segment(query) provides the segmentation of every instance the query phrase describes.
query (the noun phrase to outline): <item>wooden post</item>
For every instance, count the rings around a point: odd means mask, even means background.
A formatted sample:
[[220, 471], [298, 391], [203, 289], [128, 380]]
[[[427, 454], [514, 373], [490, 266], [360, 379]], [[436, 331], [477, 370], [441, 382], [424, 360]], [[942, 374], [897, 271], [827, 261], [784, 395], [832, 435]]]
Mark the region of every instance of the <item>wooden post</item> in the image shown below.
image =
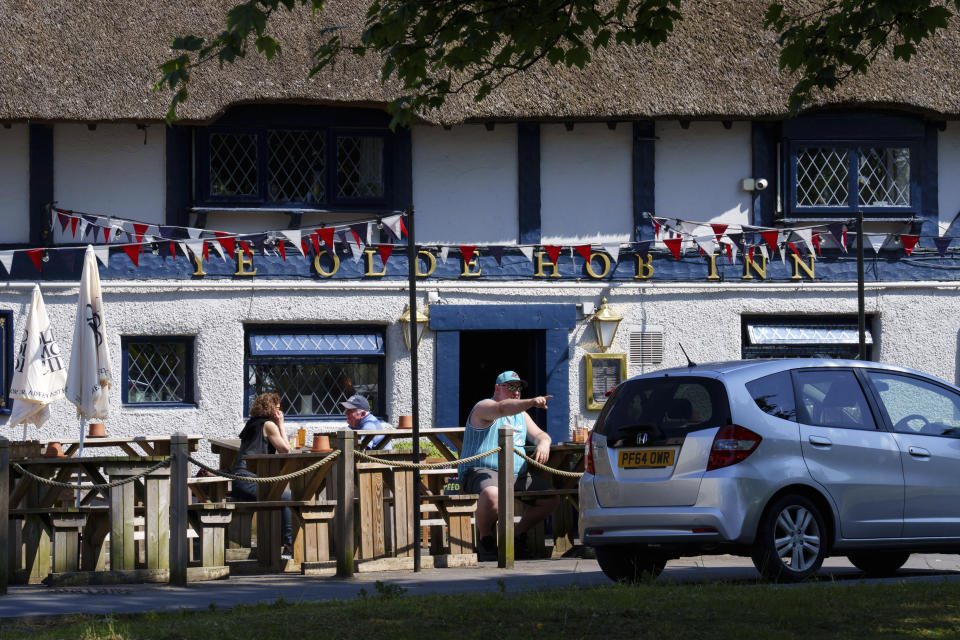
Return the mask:
[[354, 557], [355, 553], [354, 532], [354, 478], [355, 466], [354, 455], [355, 433], [350, 429], [336, 433], [336, 448], [342, 452], [336, 463], [338, 471], [337, 476], [337, 499], [334, 540], [336, 560], [336, 575], [340, 577], [352, 577], [354, 573]]
[[8, 547], [10, 526], [8, 526], [9, 504], [9, 442], [6, 438], [0, 437], [0, 595], [6, 595], [10, 572]]
[[188, 547], [187, 529], [188, 525], [188, 480], [189, 468], [187, 459], [189, 446], [187, 434], [178, 431], [171, 438], [170, 493], [170, 525], [169, 576], [170, 584], [178, 586], [187, 586]]
[[514, 475], [513, 471], [514, 461], [514, 430], [510, 427], [500, 428], [499, 437], [498, 470], [498, 568], [512, 569], [514, 565]]

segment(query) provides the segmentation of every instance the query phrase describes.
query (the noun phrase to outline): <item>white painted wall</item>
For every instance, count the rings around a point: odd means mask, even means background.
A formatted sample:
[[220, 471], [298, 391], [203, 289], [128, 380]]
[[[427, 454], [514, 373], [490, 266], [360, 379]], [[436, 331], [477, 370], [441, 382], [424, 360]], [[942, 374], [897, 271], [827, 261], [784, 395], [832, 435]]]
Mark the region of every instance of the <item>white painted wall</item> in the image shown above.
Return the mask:
[[0, 235], [0, 243], [29, 243], [29, 143], [28, 126], [15, 124], [9, 129], [0, 127], [0, 226], [4, 230]]
[[633, 236], [632, 189], [632, 128], [629, 123], [622, 123], [613, 131], [604, 123], [577, 123], [571, 132], [563, 124], [543, 124], [540, 131], [541, 171], [541, 222], [542, 242], [549, 244], [573, 244], [630, 241]]
[[[144, 131], [136, 128], [134, 124], [98, 124], [95, 130], [89, 130], [85, 124], [57, 124], [54, 128], [54, 195], [59, 207], [66, 209], [101, 215], [107, 215], [162, 225], [165, 218], [165, 175], [164, 152], [165, 144], [163, 127], [155, 125], [148, 128], [144, 145]], [[74, 242], [68, 230], [64, 235], [55, 224], [55, 241]]]
[[939, 226], [942, 235], [960, 211], [960, 166], [960, 123], [950, 122], [944, 132], [938, 132], [938, 140]]
[[446, 130], [440, 127], [418, 126], [412, 128], [412, 155], [413, 197], [416, 214], [416, 237], [418, 243], [481, 244], [516, 244], [518, 239], [517, 132], [516, 125], [498, 125], [491, 132], [481, 125], [465, 125]]
[[730, 130], [725, 129], [719, 121], [691, 122], [689, 128], [684, 130], [677, 121], [657, 121], [654, 134], [659, 138], [655, 144], [655, 203], [657, 216], [709, 223], [750, 224], [750, 194], [741, 189], [741, 179], [752, 177], [751, 146], [750, 142], [751, 126], [749, 122], [734, 122]]

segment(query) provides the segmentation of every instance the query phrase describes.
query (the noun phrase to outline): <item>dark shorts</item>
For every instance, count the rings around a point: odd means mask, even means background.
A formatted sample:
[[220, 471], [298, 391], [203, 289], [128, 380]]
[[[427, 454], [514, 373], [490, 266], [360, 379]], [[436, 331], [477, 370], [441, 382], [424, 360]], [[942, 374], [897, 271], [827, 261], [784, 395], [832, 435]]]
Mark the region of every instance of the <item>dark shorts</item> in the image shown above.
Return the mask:
[[[461, 493], [472, 494], [477, 494], [487, 487], [498, 485], [498, 471], [486, 468], [473, 468], [466, 471], [461, 486]], [[514, 491], [548, 490], [553, 488], [549, 480], [525, 471], [517, 476], [514, 486]]]

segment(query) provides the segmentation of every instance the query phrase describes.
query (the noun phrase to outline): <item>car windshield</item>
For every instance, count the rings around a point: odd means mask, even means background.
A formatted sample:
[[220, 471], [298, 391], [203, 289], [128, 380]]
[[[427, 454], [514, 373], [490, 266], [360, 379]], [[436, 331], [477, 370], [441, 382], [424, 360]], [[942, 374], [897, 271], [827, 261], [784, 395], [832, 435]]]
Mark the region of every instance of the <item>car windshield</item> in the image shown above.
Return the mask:
[[615, 393], [607, 402], [596, 426], [596, 431], [607, 436], [608, 442], [624, 439], [635, 441], [632, 437], [641, 432], [649, 434], [651, 443], [685, 436], [688, 432], [730, 423], [730, 410], [726, 392], [722, 383], [717, 379], [686, 376], [629, 380], [620, 386]]

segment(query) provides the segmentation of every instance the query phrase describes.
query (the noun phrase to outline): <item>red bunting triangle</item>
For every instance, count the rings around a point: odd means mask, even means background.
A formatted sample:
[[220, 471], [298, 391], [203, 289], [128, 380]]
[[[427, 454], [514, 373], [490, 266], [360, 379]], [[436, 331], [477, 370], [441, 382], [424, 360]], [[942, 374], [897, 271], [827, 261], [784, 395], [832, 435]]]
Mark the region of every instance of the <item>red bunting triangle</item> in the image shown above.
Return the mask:
[[725, 232], [728, 227], [728, 224], [713, 223], [711, 226], [715, 234], [718, 244], [721, 243], [721, 239]]
[[277, 248], [281, 255], [283, 260], [286, 261], [285, 247], [285, 243], [281, 238], [277, 243]]
[[393, 249], [393, 245], [385, 244], [380, 244], [376, 246], [382, 262], [385, 267]]
[[170, 241], [169, 244], [170, 253], [173, 260], [176, 261], [176, 244], [172, 241]]
[[654, 219], [651, 219], [654, 231], [655, 237], [657, 239], [659, 239], [660, 231], [660, 226], [658, 222]]
[[140, 245], [133, 244], [123, 245], [123, 249], [135, 266], [139, 267], [139, 255], [141, 247]]
[[561, 246], [553, 245], [543, 245], [544, 250], [546, 251], [551, 260], [553, 264], [557, 264], [559, 254], [561, 250]]
[[[319, 237], [329, 249], [332, 254], [334, 251], [334, 228], [322, 228], [317, 230], [316, 234], [317, 233]], [[317, 251], [319, 254], [319, 247]]]
[[733, 256], [732, 252], [733, 246], [732, 244], [725, 244], [721, 245], [724, 246], [730, 264], [733, 264]]
[[308, 240], [305, 238], [301, 238], [301, 245], [304, 256], [306, 256], [310, 251]]
[[71, 231], [74, 238], [76, 237], [76, 233], [78, 222], [78, 218], [74, 217], [70, 217], [70, 221]]
[[583, 257], [585, 261], [589, 262], [591, 257], [592, 253], [591, 245], [580, 245], [574, 247], [579, 254]]
[[232, 256], [235, 252], [235, 241], [233, 237], [223, 232], [215, 232], [218, 241], [225, 250]]
[[793, 252], [795, 254], [799, 257], [802, 257], [799, 251], [796, 246], [794, 242], [788, 242], [787, 244], [789, 247]]
[[149, 225], [141, 223], [133, 223], [134, 231], [137, 242], [142, 242], [144, 234]]
[[670, 238], [663, 241], [670, 250], [674, 257], [678, 260], [680, 259], [680, 252], [683, 240], [680, 238]]
[[311, 233], [309, 237], [313, 247], [315, 256], [320, 254], [320, 244], [319, 246], [320, 239], [318, 233], [314, 232], [315, 233]]
[[778, 251], [778, 245], [779, 231], [774, 230], [770, 231], [761, 232], [761, 235], [766, 242], [770, 249], [774, 252]]
[[821, 240], [819, 231], [812, 234], [812, 242], [818, 256], [822, 257], [821, 246]]
[[900, 236], [903, 247], [908, 257], [911, 255], [912, 251], [915, 247], [920, 237], [916, 235], [902, 235]]
[[42, 271], [42, 249], [31, 249], [26, 251], [28, 256], [31, 260], [38, 271]]
[[104, 233], [105, 239], [105, 243], [109, 243], [110, 239], [111, 228], [109, 227], [104, 227], [103, 231]]
[[209, 262], [209, 244], [207, 241], [203, 241], [202, 249], [203, 259], [207, 262]]
[[751, 263], [753, 260], [755, 247], [751, 245], [748, 249], [748, 259]]
[[400, 227], [401, 231], [404, 236], [408, 236], [408, 232], [402, 219], [401, 217], [400, 223]]
[[475, 245], [459, 245], [460, 251], [463, 256], [464, 262], [469, 263], [472, 259], [475, 249]]
[[253, 255], [250, 246], [249, 242], [245, 241], [238, 241], [245, 254], [252, 259]]
[[70, 218], [69, 216], [63, 213], [58, 211], [57, 213], [59, 221], [61, 225], [61, 231], [65, 231], [66, 227], [69, 222]]

